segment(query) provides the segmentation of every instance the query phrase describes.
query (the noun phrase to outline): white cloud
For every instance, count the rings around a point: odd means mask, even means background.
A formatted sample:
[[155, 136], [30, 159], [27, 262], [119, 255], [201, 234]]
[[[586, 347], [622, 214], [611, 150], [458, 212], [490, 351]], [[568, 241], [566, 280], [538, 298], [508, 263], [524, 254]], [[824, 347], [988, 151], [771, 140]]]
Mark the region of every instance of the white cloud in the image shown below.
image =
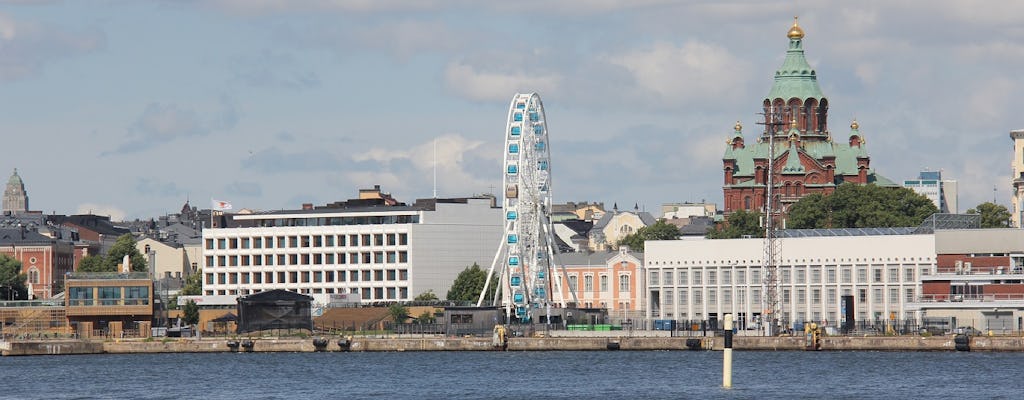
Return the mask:
[[697, 104], [717, 101], [743, 95], [746, 83], [750, 77], [749, 67], [746, 61], [735, 56], [723, 47], [694, 40], [690, 40], [680, 46], [666, 42], [658, 42], [644, 49], [618, 54], [605, 56], [603, 61], [626, 68], [632, 75], [642, 94], [650, 94], [656, 96], [661, 100], [677, 104], [686, 103]]
[[18, 20], [0, 11], [0, 55], [0, 80], [13, 80], [38, 74], [46, 65], [60, 59], [96, 51], [105, 45], [105, 36], [100, 31], [89, 31], [69, 32], [59, 27], [49, 26], [33, 22]]
[[[372, 171], [360, 170], [349, 171], [344, 174], [356, 184], [382, 183], [399, 187], [417, 187], [423, 190], [430, 190], [435, 162], [438, 185], [447, 195], [478, 193], [492, 183], [489, 178], [480, 178], [481, 174], [470, 161], [482, 158], [492, 160], [496, 171], [501, 167], [495, 149], [487, 148], [485, 142], [470, 140], [458, 134], [447, 134], [436, 138], [436, 148], [435, 141], [424, 142], [407, 149], [378, 147], [353, 156], [353, 160], [361, 163], [370, 162], [377, 163]], [[412, 168], [399, 168], [394, 165], [407, 163]], [[493, 149], [495, 154], [491, 155]]]
[[482, 101], [507, 100], [515, 93], [536, 92], [547, 93], [556, 91], [560, 88], [562, 80], [560, 76], [550, 73], [531, 74], [523, 70], [506, 72], [492, 71], [482, 71], [461, 61], [448, 63], [444, 73], [445, 86], [449, 91], [472, 100]]
[[82, 203], [77, 206], [76, 214], [90, 214], [104, 216], [109, 216], [112, 221], [121, 221], [125, 220], [126, 212], [116, 206], [110, 205], [104, 205], [92, 203]]

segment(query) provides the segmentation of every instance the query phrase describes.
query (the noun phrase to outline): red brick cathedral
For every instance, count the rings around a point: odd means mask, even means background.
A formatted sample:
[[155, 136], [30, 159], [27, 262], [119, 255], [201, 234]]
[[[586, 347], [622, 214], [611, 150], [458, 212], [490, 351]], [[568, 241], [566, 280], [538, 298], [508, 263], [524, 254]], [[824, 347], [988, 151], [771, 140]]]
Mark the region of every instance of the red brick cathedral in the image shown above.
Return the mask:
[[795, 20], [788, 33], [789, 44], [784, 63], [776, 72], [771, 90], [763, 102], [764, 130], [753, 143], [745, 143], [741, 126], [737, 121], [733, 134], [729, 137], [723, 158], [724, 176], [724, 210], [727, 215], [735, 210], [750, 210], [763, 212], [767, 190], [769, 155], [769, 137], [774, 138], [773, 168], [773, 209], [782, 214], [803, 196], [813, 193], [831, 194], [839, 184], [846, 182], [861, 184], [873, 183], [884, 186], [898, 186], [870, 169], [870, 159], [857, 122], [852, 122], [849, 133], [835, 142], [827, 124], [829, 102], [820, 89], [815, 72], [807, 62], [802, 45], [804, 33]]

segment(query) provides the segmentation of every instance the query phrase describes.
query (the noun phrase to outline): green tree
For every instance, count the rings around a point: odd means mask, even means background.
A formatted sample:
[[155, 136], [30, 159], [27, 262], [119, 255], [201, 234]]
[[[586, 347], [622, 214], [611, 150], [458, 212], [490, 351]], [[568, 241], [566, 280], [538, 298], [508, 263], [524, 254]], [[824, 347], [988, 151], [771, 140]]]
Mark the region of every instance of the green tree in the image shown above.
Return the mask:
[[121, 263], [126, 254], [130, 257], [131, 271], [136, 272], [143, 272], [147, 271], [147, 262], [143, 255], [136, 247], [136, 242], [131, 234], [124, 234], [119, 237], [109, 251], [105, 259], [105, 268], [111, 272], [117, 272], [117, 265]]
[[187, 325], [193, 325], [198, 324], [200, 319], [198, 306], [195, 302], [190, 300], [185, 305], [183, 308], [183, 322]]
[[624, 245], [628, 246], [630, 250], [638, 251], [640, 252], [644, 251], [644, 242], [650, 240], [676, 240], [679, 236], [679, 229], [674, 225], [667, 223], [664, 219], [660, 219], [654, 224], [641, 228], [636, 232], [626, 236], [617, 243], [620, 246]]
[[176, 309], [181, 306], [178, 302], [178, 296], [195, 295], [202, 295], [202, 271], [200, 270], [190, 275], [186, 279], [184, 285], [177, 295], [172, 300], [169, 306], [172, 309]]
[[102, 256], [94, 255], [89, 255], [80, 259], [77, 270], [83, 272], [112, 272], [112, 270], [109, 271], [105, 269], [105, 262]]
[[[446, 296], [447, 300], [465, 302], [476, 302], [483, 289], [487, 274], [476, 262], [473, 265], [463, 270], [456, 278]], [[497, 286], [498, 280], [496, 276], [492, 276], [491, 283], [487, 294], [484, 300], [489, 300], [493, 299], [493, 291]]]
[[938, 211], [937, 207], [929, 199], [907, 188], [895, 188], [881, 187], [873, 184], [865, 185], [846, 183], [837, 187], [831, 195], [814, 194], [806, 196], [787, 210], [787, 227], [797, 229], [824, 228], [908, 227], [920, 225], [924, 219]]
[[745, 236], [756, 237], [763, 237], [764, 232], [760, 224], [761, 214], [757, 212], [744, 210], [736, 210], [729, 215], [725, 224], [720, 223], [716, 225], [716, 228], [709, 231], [706, 237], [710, 239], [725, 239], [740, 238]]
[[438, 298], [435, 293], [433, 293], [432, 289], [430, 289], [418, 295], [414, 298], [414, 301], [434, 301], [438, 300]]
[[436, 318], [434, 315], [434, 313], [428, 310], [424, 310], [416, 319], [416, 321], [423, 324], [432, 323], [436, 323]]
[[1011, 216], [1011, 214], [1005, 206], [1000, 205], [990, 202], [986, 202], [968, 210], [967, 211], [968, 214], [981, 214], [981, 228], [1001, 228], [1008, 227]]
[[389, 306], [388, 310], [388, 314], [391, 319], [397, 324], [404, 323], [408, 316], [408, 309], [403, 305], [396, 303]]
[[16, 299], [27, 300], [26, 274], [21, 273], [22, 265], [20, 261], [5, 254], [0, 254], [0, 290], [2, 290], [2, 297], [0, 297], [0, 301], [7, 300]]

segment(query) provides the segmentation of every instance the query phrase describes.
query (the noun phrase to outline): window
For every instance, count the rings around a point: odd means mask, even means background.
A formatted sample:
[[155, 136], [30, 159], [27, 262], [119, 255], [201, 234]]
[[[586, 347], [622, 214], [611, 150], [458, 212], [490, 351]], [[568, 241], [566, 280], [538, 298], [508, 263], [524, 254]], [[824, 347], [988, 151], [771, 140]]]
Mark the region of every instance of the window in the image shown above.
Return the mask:
[[105, 306], [109, 306], [118, 305], [121, 301], [121, 287], [99, 287], [99, 304]]
[[875, 288], [872, 293], [872, 302], [877, 305], [879, 305], [883, 302], [882, 293], [882, 289], [880, 288]]
[[852, 272], [850, 268], [843, 268], [842, 271], [842, 283], [852, 283]]
[[576, 275], [570, 275], [569, 278], [569, 287], [571, 291], [577, 291], [578, 286], [578, 276]]
[[708, 271], [707, 276], [707, 284], [710, 285], [716, 285], [717, 283], [717, 273], [714, 271]]
[[899, 292], [898, 288], [890, 288], [889, 291], [889, 302], [891, 305], [895, 305], [899, 303]]
[[803, 268], [798, 268], [796, 269], [795, 270], [795, 283], [800, 284], [805, 284], [806, 282], [806, 276], [805, 269]]
[[806, 303], [806, 293], [805, 289], [797, 289], [797, 300], [798, 304], [802, 305]]
[[858, 268], [857, 271], [857, 283], [866, 283], [867, 279], [866, 275], [867, 273], [865, 268]]
[[687, 304], [688, 296], [687, 289], [680, 289], [679, 292], [678, 300], [678, 304], [682, 305], [686, 305]]
[[862, 303], [866, 303], [867, 301], [867, 290], [865, 289], [858, 289], [858, 301]]
[[600, 291], [602, 292], [606, 292], [609, 290], [608, 287], [608, 276], [606, 275], [602, 275], [599, 277], [600, 285]]
[[211, 239], [206, 239], [205, 242], [206, 243], [205, 248], [211, 250], [213, 249], [214, 245], [214, 241], [211, 237]]
[[93, 287], [69, 287], [69, 305], [74, 306], [93, 306]]
[[751, 281], [750, 279], [751, 284], [761, 284], [762, 282], [760, 270], [755, 270], [751, 271]]
[[717, 290], [713, 288], [709, 288], [708, 290], [707, 303], [709, 305], [716, 305], [717, 303]]
[[836, 283], [836, 271], [834, 267], [829, 267], [827, 270], [827, 283]]
[[39, 284], [40, 278], [39, 270], [37, 268], [33, 267], [29, 269], [28, 278], [29, 283], [34, 284]]
[[781, 271], [781, 283], [786, 284], [792, 283], [791, 282], [791, 273], [792, 271], [788, 268], [782, 268]]
[[815, 269], [811, 270], [811, 283], [814, 284], [820, 284], [821, 282], [821, 270], [819, 269]]
[[908, 267], [904, 269], [904, 276], [903, 278], [905, 282], [910, 282], [914, 281], [914, 268], [910, 267]]
[[400, 234], [399, 235], [399, 245], [407, 245], [408, 243], [408, 236], [406, 233], [402, 233]]
[[666, 290], [662, 292], [663, 298], [663, 304], [667, 306], [673, 304], [674, 304], [673, 294], [673, 290]]
[[650, 285], [654, 286], [659, 285], [658, 272], [656, 271], [651, 271], [649, 275], [650, 276], [649, 281], [649, 285]]
[[701, 305], [702, 303], [702, 295], [703, 291], [698, 289], [693, 292], [693, 303], [696, 305]]
[[722, 290], [722, 298], [723, 304], [727, 306], [731, 306], [732, 304], [732, 292], [730, 288], [726, 288]]
[[680, 271], [678, 274], [678, 284], [681, 285], [687, 285], [688, 283], [688, 276], [686, 271]]
[[700, 271], [694, 271], [693, 274], [693, 285], [701, 285], [702, 283], [702, 272]]
[[760, 288], [751, 288], [751, 297], [752, 303], [756, 304], [760, 304], [761, 299], [761, 293]]
[[912, 288], [906, 288], [905, 291], [905, 302], [908, 303], [915, 301], [914, 296], [914, 289]]
[[125, 288], [125, 296], [124, 305], [149, 305], [149, 287], [145, 286], [130, 286]]
[[827, 298], [828, 296], [827, 302], [828, 304], [833, 305], [837, 303], [836, 289], [830, 287], [827, 291]]
[[671, 285], [673, 281], [673, 272], [671, 271], [665, 271], [663, 275], [663, 280], [665, 285]]
[[889, 282], [893, 283], [898, 282], [898, 269], [896, 268], [889, 268]]
[[593, 287], [593, 275], [585, 275], [584, 278], [584, 291], [590, 292], [594, 290]]
[[629, 275], [625, 274], [620, 274], [619, 277], [619, 291], [622, 292], [629, 292], [630, 290], [630, 286]]
[[736, 283], [739, 284], [746, 284], [746, 271], [742, 270], [740, 270], [736, 272]]
[[782, 302], [785, 304], [789, 304], [791, 301], [791, 293], [790, 289], [784, 289], [782, 298], [783, 296]]
[[732, 280], [731, 273], [730, 271], [723, 271], [722, 274], [722, 284], [729, 285], [730, 285]]
[[874, 268], [873, 271], [873, 282], [877, 283], [882, 282], [882, 270], [879, 268]]
[[374, 239], [374, 245], [379, 246], [383, 246], [384, 244], [384, 235], [382, 234], [375, 234], [373, 235]]
[[821, 290], [819, 289], [812, 289], [812, 300], [811, 298], [812, 304], [816, 305], [821, 303]]

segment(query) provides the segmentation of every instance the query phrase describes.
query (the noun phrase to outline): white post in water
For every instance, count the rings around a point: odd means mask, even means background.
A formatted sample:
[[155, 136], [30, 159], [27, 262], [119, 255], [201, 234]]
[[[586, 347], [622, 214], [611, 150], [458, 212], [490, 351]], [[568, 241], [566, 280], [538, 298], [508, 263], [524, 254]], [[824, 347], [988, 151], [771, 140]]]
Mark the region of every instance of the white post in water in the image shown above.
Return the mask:
[[724, 339], [723, 362], [723, 388], [732, 388], [732, 350], [733, 328], [733, 314], [725, 314], [724, 319]]

